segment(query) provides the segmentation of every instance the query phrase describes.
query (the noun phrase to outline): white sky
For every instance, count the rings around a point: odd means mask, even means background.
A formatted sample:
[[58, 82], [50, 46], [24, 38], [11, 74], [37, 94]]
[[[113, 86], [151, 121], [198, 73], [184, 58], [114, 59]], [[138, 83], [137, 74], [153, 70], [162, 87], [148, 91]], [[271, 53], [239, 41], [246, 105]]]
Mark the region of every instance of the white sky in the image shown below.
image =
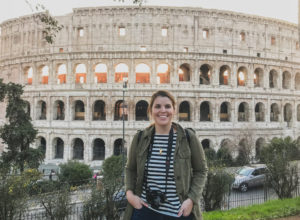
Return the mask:
[[[298, 0], [147, 0], [146, 5], [184, 6], [190, 6], [195, 7], [210, 8], [233, 11], [273, 18], [276, 18], [294, 23], [298, 23]], [[131, 0], [124, 0], [124, 3], [115, 0], [26, 0], [34, 5], [36, 2], [44, 4], [52, 15], [63, 15], [72, 12], [72, 8], [85, 7], [107, 6], [112, 5], [130, 5]], [[0, 0], [0, 23], [8, 19], [18, 17], [23, 15], [32, 14], [32, 12], [25, 0]]]

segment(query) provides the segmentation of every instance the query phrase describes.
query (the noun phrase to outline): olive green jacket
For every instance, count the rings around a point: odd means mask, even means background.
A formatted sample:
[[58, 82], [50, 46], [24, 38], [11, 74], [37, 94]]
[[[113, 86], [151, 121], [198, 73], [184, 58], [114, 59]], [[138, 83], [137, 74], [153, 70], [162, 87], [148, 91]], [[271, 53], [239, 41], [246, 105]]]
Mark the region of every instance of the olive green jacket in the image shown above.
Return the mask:
[[[195, 220], [200, 220], [202, 219], [200, 207], [200, 199], [204, 185], [205, 185], [207, 170], [207, 166], [203, 149], [198, 139], [194, 133], [189, 131], [190, 141], [190, 146], [184, 130], [179, 124], [172, 123], [176, 127], [177, 135], [176, 147], [174, 154], [174, 175], [177, 194], [181, 202], [181, 203], [188, 198], [192, 200], [194, 204], [192, 212]], [[148, 148], [150, 144], [151, 135], [154, 127], [153, 125], [144, 130], [139, 141], [138, 140], [138, 132], [134, 137], [129, 151], [125, 174], [125, 181], [126, 191], [131, 189], [136, 196], [141, 196], [142, 190], [145, 163], [147, 159]], [[133, 212], [133, 208], [128, 202], [124, 217], [124, 220], [130, 220]]]

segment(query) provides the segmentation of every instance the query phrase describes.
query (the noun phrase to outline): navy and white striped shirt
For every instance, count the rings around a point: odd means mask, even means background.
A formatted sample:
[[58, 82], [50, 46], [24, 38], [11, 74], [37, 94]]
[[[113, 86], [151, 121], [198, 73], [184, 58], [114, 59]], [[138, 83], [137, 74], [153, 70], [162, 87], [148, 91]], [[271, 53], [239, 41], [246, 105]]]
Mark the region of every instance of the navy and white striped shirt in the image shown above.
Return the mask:
[[[176, 188], [174, 176], [173, 161], [175, 148], [176, 146], [176, 139], [177, 135], [175, 132], [173, 135], [173, 139], [171, 155], [167, 185], [166, 189], [165, 187], [166, 181], [166, 158], [168, 147], [168, 143], [169, 135], [154, 135], [154, 139], [153, 143], [152, 152], [149, 158], [149, 168], [146, 160], [145, 169], [145, 174], [149, 173], [147, 177], [146, 175], [148, 185], [151, 190], [158, 190], [162, 192], [166, 195], [166, 201], [159, 206], [158, 210], [149, 207], [153, 210], [159, 213], [164, 214], [170, 216], [177, 217], [181, 204], [179, 198], [176, 193]], [[144, 180], [143, 190], [141, 197], [143, 201], [147, 203], [146, 198], [146, 185]], [[165, 193], [165, 189], [168, 190]]]

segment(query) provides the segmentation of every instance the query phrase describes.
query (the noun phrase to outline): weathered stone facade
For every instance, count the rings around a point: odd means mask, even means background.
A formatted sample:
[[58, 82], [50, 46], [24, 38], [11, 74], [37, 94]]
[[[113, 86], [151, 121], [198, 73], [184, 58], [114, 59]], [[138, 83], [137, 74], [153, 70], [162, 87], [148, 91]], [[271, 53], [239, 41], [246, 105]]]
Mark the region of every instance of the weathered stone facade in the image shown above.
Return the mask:
[[[177, 119], [185, 127], [193, 127], [205, 147], [219, 148], [230, 140], [232, 145], [242, 139], [242, 133], [251, 133], [254, 156], [255, 148], [275, 137], [283, 136], [300, 137], [300, 55], [297, 25], [283, 21], [231, 12], [198, 8], [154, 7], [100, 7], [74, 9], [73, 13], [57, 18], [64, 26], [53, 45], [49, 45], [43, 40], [42, 27], [36, 15], [32, 15], [9, 20], [1, 24], [0, 51], [0, 78], [26, 85], [24, 97], [30, 104], [30, 113], [34, 125], [39, 131], [39, 138], [36, 144], [46, 147], [46, 162], [58, 163], [72, 159], [78, 159], [92, 165], [100, 165], [103, 158], [118, 152], [122, 136], [122, 121], [120, 115], [123, 91], [122, 78], [128, 75], [128, 88], [125, 93], [127, 117], [125, 138], [127, 147], [138, 129], [146, 127], [149, 123], [144, 113], [153, 92], [159, 89], [167, 89], [173, 93], [177, 101]], [[0, 115], [4, 123], [5, 110], [2, 105]], [[139, 66], [145, 71], [140, 72]]]

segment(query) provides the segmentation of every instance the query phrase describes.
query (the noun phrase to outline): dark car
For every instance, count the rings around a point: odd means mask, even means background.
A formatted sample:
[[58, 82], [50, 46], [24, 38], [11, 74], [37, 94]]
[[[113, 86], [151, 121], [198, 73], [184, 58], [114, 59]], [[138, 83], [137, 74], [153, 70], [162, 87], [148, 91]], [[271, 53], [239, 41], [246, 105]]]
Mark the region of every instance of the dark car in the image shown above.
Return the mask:
[[264, 165], [258, 165], [254, 166], [246, 166], [240, 169], [236, 174], [234, 183], [232, 184], [232, 188], [240, 190], [242, 192], [246, 192], [251, 187], [263, 186], [265, 184], [266, 176], [266, 166]]

